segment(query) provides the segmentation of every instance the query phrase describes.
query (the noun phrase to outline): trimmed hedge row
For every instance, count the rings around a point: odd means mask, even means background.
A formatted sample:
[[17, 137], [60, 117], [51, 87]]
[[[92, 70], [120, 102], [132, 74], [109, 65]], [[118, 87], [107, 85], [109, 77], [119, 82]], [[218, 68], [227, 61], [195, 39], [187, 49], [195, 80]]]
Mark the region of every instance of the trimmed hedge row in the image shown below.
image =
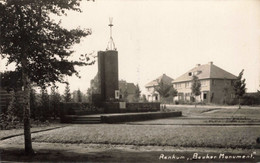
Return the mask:
[[160, 103], [149, 103], [151, 102], [143, 103], [126, 103], [126, 108], [124, 109], [120, 108], [120, 106], [119, 102], [105, 102], [104, 101], [103, 106], [105, 110], [105, 113], [120, 113], [137, 112], [149, 112], [160, 111]]
[[152, 103], [146, 102], [148, 103], [126, 103], [126, 112], [142, 112], [155, 111], [159, 111], [160, 109], [160, 103], [158, 102]]

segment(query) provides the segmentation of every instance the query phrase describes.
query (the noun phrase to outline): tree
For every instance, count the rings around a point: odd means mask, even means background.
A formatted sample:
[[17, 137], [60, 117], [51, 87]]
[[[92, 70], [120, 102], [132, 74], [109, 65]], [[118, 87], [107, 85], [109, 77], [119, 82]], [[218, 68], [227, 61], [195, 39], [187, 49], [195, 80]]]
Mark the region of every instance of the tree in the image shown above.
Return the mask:
[[36, 117], [39, 118], [39, 110], [36, 96], [36, 92], [32, 87], [30, 90], [30, 103], [31, 117], [34, 119], [36, 119]]
[[177, 96], [178, 92], [175, 88], [171, 87], [169, 94], [173, 97]]
[[134, 97], [136, 102], [139, 102], [140, 97], [141, 93], [140, 89], [138, 84], [137, 83]]
[[92, 94], [100, 94], [101, 92], [100, 88], [101, 88], [100, 84], [101, 84], [99, 80], [99, 76], [98, 78], [99, 74], [96, 74], [94, 78], [92, 79], [90, 83], [90, 87]]
[[71, 102], [72, 99], [71, 96], [69, 83], [66, 83], [66, 85], [64, 95], [64, 101], [67, 102]]
[[161, 97], [169, 97], [170, 95], [170, 91], [172, 86], [169, 84], [164, 83], [166, 82], [161, 81], [157, 84], [159, 85], [155, 87], [155, 89], [159, 94]]
[[[20, 101], [21, 95], [19, 91], [21, 91], [22, 85], [21, 78], [20, 74], [11, 71], [7, 71], [3, 73], [1, 72], [0, 74], [1, 88], [5, 89], [6, 91], [10, 93], [11, 97], [9, 105], [13, 107], [14, 111], [13, 111], [9, 113], [13, 113], [13, 116], [16, 116], [21, 121], [22, 121], [22, 117], [21, 106]], [[2, 111], [5, 112], [7, 108], [4, 108], [3, 106]], [[12, 100], [12, 104], [11, 102]]]
[[77, 102], [81, 103], [83, 100], [83, 94], [80, 90], [80, 89], [73, 91], [72, 94], [72, 100], [73, 102]]
[[196, 96], [199, 96], [201, 93], [200, 89], [201, 91], [201, 84], [197, 76], [195, 74], [192, 79], [192, 84], [191, 89], [192, 91], [192, 95], [195, 96], [194, 98], [195, 100], [195, 106], [196, 108]]
[[227, 102], [227, 98], [229, 91], [229, 87], [228, 82], [225, 78], [224, 81], [223, 93], [224, 97], [223, 95], [223, 103], [226, 104]]
[[79, 88], [77, 91], [77, 99], [79, 103], [82, 102], [82, 93]]
[[155, 88], [155, 91], [159, 93], [161, 100], [161, 101], [165, 98], [169, 97], [171, 95], [170, 92], [172, 88], [172, 85], [164, 82], [161, 80]]
[[4, 119], [8, 124], [8, 122], [12, 125], [10, 126], [14, 126], [16, 120], [17, 122], [18, 118], [19, 117], [15, 116], [17, 115], [16, 112], [17, 114], [17, 109], [15, 105], [16, 104], [16, 100], [17, 100], [15, 96], [15, 92], [14, 91], [10, 91], [11, 99], [8, 106], [6, 113], [6, 119]]
[[80, 12], [79, 6], [80, 4], [80, 0], [66, 0], [62, 1], [44, 0], [25, 0], [21, 1], [11, 0], [2, 0], [0, 3], [0, 36], [1, 40], [0, 45], [0, 52], [2, 57], [8, 59], [7, 64], [16, 63], [16, 73], [21, 74], [23, 93], [23, 97], [22, 102], [23, 112], [25, 151], [28, 154], [34, 153], [32, 147], [30, 127], [30, 93], [31, 83], [34, 82], [44, 87], [47, 83], [64, 82], [63, 77], [67, 75], [78, 74], [75, 68], [76, 65], [80, 66], [93, 64], [95, 62], [90, 60], [88, 56], [86, 56], [86, 62], [80, 61], [71, 61], [67, 59], [73, 52], [72, 47], [75, 43], [79, 43], [81, 38], [90, 34], [91, 30], [82, 30], [78, 28], [76, 29], [68, 30], [62, 27], [60, 23], [57, 23], [51, 19], [50, 14], [59, 15], [57, 16], [66, 15], [67, 10], [71, 10]]
[[88, 87], [86, 95], [87, 97], [87, 102], [92, 103], [92, 90], [93, 89], [89, 88]]
[[238, 98], [239, 102], [239, 107], [238, 109], [242, 108], [241, 107], [241, 99], [244, 95], [246, 91], [246, 86], [245, 79], [242, 79], [243, 77], [244, 68], [239, 74], [239, 75], [235, 81], [233, 85], [234, 90], [235, 94], [235, 97]]
[[128, 93], [127, 89], [126, 88], [123, 92], [123, 100], [124, 98], [125, 102], [128, 102], [128, 99], [127, 98], [129, 94]]
[[1, 86], [3, 88], [7, 91], [8, 91], [12, 90], [16, 92], [22, 88], [21, 73], [16, 72], [12, 71], [6, 71], [4, 72], [0, 72], [0, 76]]
[[52, 116], [53, 116], [55, 120], [58, 115], [59, 117], [59, 109], [58, 111], [61, 99], [61, 97], [59, 93], [57, 91], [56, 87], [54, 86], [51, 87], [50, 102], [50, 108], [51, 112], [50, 110]]
[[148, 102], [148, 101], [145, 94], [142, 94], [141, 101], [144, 102]]
[[43, 87], [42, 89], [41, 87], [41, 92], [40, 107], [40, 117], [41, 115], [40, 119], [41, 121], [45, 121], [48, 120], [49, 116], [50, 118], [50, 100], [49, 95], [45, 87]]

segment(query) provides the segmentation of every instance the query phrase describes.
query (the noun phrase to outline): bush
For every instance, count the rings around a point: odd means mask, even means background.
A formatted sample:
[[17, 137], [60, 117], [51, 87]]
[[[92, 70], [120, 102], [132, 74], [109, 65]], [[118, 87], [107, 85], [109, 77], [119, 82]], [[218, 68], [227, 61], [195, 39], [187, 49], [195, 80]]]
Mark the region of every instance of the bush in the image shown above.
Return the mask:
[[226, 101], [226, 104], [229, 105], [237, 105], [238, 103], [238, 99], [230, 99]]
[[81, 103], [69, 102], [67, 103], [60, 103], [60, 114], [61, 116], [68, 115], [86, 114], [101, 113], [105, 112], [104, 111], [104, 109], [100, 108], [88, 103]]
[[[180, 104], [187, 105], [194, 105], [195, 103], [191, 101], [185, 100], [176, 100], [175, 103], [176, 105]], [[199, 104], [199, 103], [198, 102], [198, 104]]]
[[242, 98], [241, 103], [241, 105], [255, 105], [260, 104], [260, 96], [254, 95], [246, 95]]
[[[248, 94], [243, 96], [241, 100], [241, 105], [260, 105], [260, 97], [259, 93], [251, 93], [253, 94]], [[240, 101], [236, 98], [232, 99], [230, 99], [225, 102], [229, 105], [237, 105], [239, 102]]]
[[0, 126], [1, 130], [5, 130], [10, 129], [17, 128], [17, 126], [19, 123], [19, 121], [17, 117], [13, 115], [9, 114], [5, 114], [4, 113], [0, 114], [1, 119], [0, 122]]
[[19, 114], [19, 108], [17, 104], [17, 100], [15, 94], [15, 92], [13, 91], [10, 92], [11, 96], [11, 99], [7, 109], [6, 112], [5, 112], [0, 115], [1, 117], [0, 126], [2, 130], [5, 129], [17, 128], [16, 127], [16, 126], [19, 122], [19, 119], [17, 115], [17, 111]]

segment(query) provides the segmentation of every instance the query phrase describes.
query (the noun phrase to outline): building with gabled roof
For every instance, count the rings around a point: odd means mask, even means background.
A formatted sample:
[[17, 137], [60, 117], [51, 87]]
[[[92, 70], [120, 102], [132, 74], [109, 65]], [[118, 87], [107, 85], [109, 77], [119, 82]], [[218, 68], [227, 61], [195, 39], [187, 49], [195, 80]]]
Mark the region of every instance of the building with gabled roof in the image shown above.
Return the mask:
[[119, 83], [119, 89], [120, 95], [120, 99], [124, 99], [128, 102], [136, 102], [137, 100], [136, 98], [135, 100], [135, 95], [137, 90], [137, 86], [133, 83], [129, 83], [123, 80], [120, 80]]
[[159, 85], [158, 84], [162, 81], [166, 84], [172, 85], [171, 84], [173, 80], [173, 79], [165, 74], [164, 74], [155, 79], [145, 85], [146, 91], [146, 97], [149, 102], [153, 102], [160, 101], [160, 97], [159, 93], [155, 90], [155, 87]]
[[197, 101], [202, 101], [206, 103], [226, 103], [228, 99], [229, 100], [233, 98], [234, 98], [233, 85], [234, 80], [238, 79], [237, 78], [236, 76], [224, 70], [213, 64], [213, 62], [209, 62], [208, 64], [204, 64], [204, 65], [197, 64], [196, 67], [195, 67], [179, 77], [175, 79], [172, 83], [173, 83], [173, 87], [178, 90], [178, 94], [179, 95], [174, 98], [175, 101], [191, 101], [192, 99], [192, 93], [191, 89], [192, 81], [193, 76], [196, 75], [201, 83], [201, 94], [199, 97], [195, 97]]

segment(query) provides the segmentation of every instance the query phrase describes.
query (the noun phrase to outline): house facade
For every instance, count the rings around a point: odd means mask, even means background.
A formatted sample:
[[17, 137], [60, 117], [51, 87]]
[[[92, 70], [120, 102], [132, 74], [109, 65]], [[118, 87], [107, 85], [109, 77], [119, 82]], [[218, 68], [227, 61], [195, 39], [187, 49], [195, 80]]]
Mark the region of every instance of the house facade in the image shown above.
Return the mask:
[[206, 103], [215, 103], [220, 104], [225, 103], [233, 98], [234, 98], [233, 84], [234, 82], [237, 78], [236, 76], [220, 68], [213, 64], [213, 62], [210, 62], [207, 64], [202, 65], [198, 64], [192, 69], [182, 75], [172, 82], [173, 83], [173, 87], [178, 91], [178, 96], [174, 97], [174, 101], [194, 101], [191, 88], [192, 84], [192, 79], [195, 74], [198, 78], [201, 84], [201, 95], [196, 97], [196, 101], [202, 101]]
[[173, 79], [165, 74], [162, 75], [150, 82], [145, 85], [146, 91], [145, 96], [146, 94], [146, 99], [150, 102], [156, 102], [160, 101], [160, 96], [158, 92], [156, 91], [155, 87], [158, 86], [158, 85], [161, 81], [165, 83], [166, 84], [172, 85], [171, 84], [173, 80]]

